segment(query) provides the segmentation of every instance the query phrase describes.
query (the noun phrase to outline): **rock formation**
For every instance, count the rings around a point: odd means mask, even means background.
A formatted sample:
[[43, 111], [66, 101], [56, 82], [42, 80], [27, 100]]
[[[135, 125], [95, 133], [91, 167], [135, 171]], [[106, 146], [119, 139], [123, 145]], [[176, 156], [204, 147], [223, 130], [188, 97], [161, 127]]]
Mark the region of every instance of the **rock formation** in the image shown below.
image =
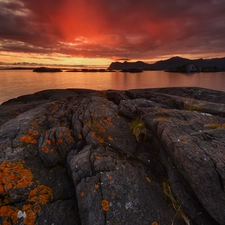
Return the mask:
[[43, 67], [39, 67], [37, 68], [36, 68], [32, 71], [35, 72], [62, 72], [62, 70], [58, 68], [53, 68]]
[[165, 71], [170, 72], [175, 72], [186, 73], [190, 73], [201, 72], [201, 68], [193, 64], [186, 64], [181, 66], [175, 67], [173, 67]]
[[192, 64], [185, 64], [185, 65], [173, 67], [165, 71], [168, 72], [172, 72], [187, 73], [204, 72], [218, 72], [223, 70], [221, 69], [216, 68], [218, 67], [210, 67], [208, 66], [200, 67], [196, 65]]
[[125, 69], [121, 70], [121, 72], [125, 72], [134, 73], [138, 73], [143, 72], [143, 70], [135, 68], [128, 68], [130, 69]]
[[48, 90], [10, 100], [0, 106], [0, 224], [49, 225], [105, 225], [119, 224], [140, 225], [183, 225], [187, 224], [198, 225], [225, 225], [225, 120], [224, 116], [225, 108], [225, 93], [201, 88], [163, 88], [121, 91], [101, 91], [70, 89], [66, 90]]

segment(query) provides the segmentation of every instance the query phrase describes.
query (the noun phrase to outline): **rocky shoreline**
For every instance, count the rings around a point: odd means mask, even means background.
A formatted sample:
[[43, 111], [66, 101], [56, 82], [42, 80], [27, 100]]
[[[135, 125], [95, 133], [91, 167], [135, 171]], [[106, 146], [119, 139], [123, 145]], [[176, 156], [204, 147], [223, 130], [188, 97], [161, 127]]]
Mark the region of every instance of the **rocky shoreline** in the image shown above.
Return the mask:
[[196, 225], [225, 225], [225, 125], [225, 92], [193, 87], [176, 88], [140, 89], [136, 90], [118, 91], [113, 90], [101, 91], [77, 89], [57, 90], [47, 90], [9, 100], [0, 106], [0, 224], [49, 225], [105, 225], [119, 224], [140, 225], [183, 225], [187, 224]]

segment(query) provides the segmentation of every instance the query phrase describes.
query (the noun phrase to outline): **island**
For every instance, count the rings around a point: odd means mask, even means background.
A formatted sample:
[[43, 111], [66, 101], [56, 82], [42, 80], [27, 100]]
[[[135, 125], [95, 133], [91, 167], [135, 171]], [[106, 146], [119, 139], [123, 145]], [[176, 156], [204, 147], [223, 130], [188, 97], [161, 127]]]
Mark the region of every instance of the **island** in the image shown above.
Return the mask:
[[224, 70], [220, 69], [219, 68], [214, 66], [214, 67], [207, 66], [201, 67], [194, 64], [185, 64], [185, 65], [174, 67], [167, 69], [166, 72], [171, 72], [188, 73], [205, 72], [219, 72]]
[[37, 68], [36, 68], [32, 71], [35, 72], [61, 72], [63, 71], [59, 68], [55, 68], [43, 67], [39, 67]]
[[193, 87], [178, 87], [176, 88], [160, 88], [128, 90], [124, 91], [110, 90], [100, 91], [81, 89], [46, 90], [12, 99], [0, 105], [0, 224], [28, 224], [97, 225], [109, 224], [152, 225], [189, 225], [220, 225], [225, 224], [225, 116], [225, 92]]
[[134, 73], [139, 73], [143, 72], [143, 70], [135, 68], [130, 68], [128, 69], [122, 69], [121, 72], [125, 72]]
[[68, 72], [113, 72], [105, 69], [96, 69], [84, 68], [82, 69], [70, 69], [65, 71]]
[[225, 58], [199, 59], [192, 60], [190, 59], [180, 57], [176, 56], [178, 57], [173, 57], [165, 60], [161, 60], [151, 64], [150, 63], [142, 62], [143, 61], [129, 62], [126, 61], [122, 62], [113, 62], [109, 65], [108, 70], [120, 70], [120, 71], [133, 69], [149, 71], [147, 70], [163, 70], [169, 72], [185, 72], [190, 70], [190, 68], [192, 72], [193, 68], [195, 72], [212, 72], [225, 71]]

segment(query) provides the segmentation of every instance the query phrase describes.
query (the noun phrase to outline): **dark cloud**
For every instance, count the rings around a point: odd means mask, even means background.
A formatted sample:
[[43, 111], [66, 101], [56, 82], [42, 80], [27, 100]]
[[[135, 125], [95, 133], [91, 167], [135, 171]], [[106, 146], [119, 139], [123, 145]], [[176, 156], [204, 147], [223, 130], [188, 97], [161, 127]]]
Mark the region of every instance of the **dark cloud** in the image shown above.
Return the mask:
[[118, 1], [104, 0], [83, 0], [79, 1], [69, 0], [13, 0], [9, 1], [5, 0], [0, 0], [0, 51], [33, 53], [46, 54], [62, 54], [77, 57], [123, 58], [148, 59], [168, 55], [186, 54], [199, 55], [213, 55], [225, 53], [225, 13], [225, 2], [222, 0], [188, 0], [153, 1], [145, 0], [122, 0]]

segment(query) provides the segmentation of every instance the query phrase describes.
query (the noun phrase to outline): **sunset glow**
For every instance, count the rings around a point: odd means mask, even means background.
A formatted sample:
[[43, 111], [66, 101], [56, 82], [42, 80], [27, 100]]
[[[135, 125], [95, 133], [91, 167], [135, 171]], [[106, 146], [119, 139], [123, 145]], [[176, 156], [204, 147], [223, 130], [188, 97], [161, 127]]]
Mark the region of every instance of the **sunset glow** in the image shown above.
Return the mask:
[[95, 0], [97, 1], [85, 0], [78, 1], [70, 0], [9, 0], [0, 0], [0, 63], [13, 63], [17, 62], [78, 65], [93, 65], [106, 66], [111, 62], [117, 60], [139, 60], [151, 62], [176, 56], [193, 58], [225, 57], [225, 13], [225, 4], [222, 0], [190, 1], [176, 0], [166, 1], [126, 0], [117, 1], [103, 0]]

